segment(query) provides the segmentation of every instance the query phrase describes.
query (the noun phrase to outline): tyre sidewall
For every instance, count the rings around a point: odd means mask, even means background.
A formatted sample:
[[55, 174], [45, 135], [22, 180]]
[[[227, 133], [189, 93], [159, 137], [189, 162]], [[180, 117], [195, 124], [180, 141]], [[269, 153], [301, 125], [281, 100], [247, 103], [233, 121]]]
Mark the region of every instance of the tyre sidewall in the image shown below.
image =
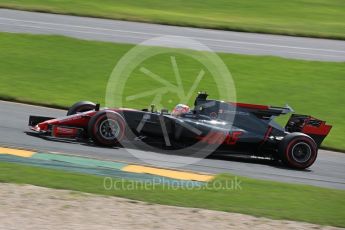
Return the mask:
[[[88, 129], [88, 133], [91, 138], [96, 144], [104, 146], [112, 146], [116, 145], [124, 138], [125, 132], [125, 121], [121, 115], [115, 112], [111, 111], [100, 111], [91, 118], [89, 122]], [[119, 125], [120, 129], [120, 133], [119, 133], [118, 137], [113, 140], [109, 140], [102, 137], [100, 133], [100, 126], [103, 121], [108, 119], [111, 119], [117, 121]]]
[[[317, 145], [314, 140], [310, 137], [302, 133], [293, 133], [288, 135], [284, 138], [280, 144], [279, 150], [280, 156], [282, 160], [287, 166], [299, 169], [303, 169], [307, 168], [312, 165], [315, 161], [317, 157]], [[301, 163], [294, 160], [292, 154], [292, 150], [295, 145], [302, 142], [303, 143], [307, 143], [311, 150], [311, 155], [309, 159], [305, 162]]]
[[70, 107], [67, 113], [67, 116], [73, 115], [78, 113], [79, 112], [84, 112], [94, 110], [96, 108], [96, 104], [88, 101], [81, 101], [76, 103]]

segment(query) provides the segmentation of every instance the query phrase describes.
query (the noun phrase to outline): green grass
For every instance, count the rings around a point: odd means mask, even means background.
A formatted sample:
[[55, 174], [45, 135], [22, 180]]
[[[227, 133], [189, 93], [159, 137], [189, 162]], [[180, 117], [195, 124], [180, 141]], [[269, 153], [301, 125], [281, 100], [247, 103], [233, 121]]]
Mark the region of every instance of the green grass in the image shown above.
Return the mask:
[[[117, 185], [117, 189], [105, 190], [103, 183], [104, 181], [102, 177], [78, 174], [55, 170], [45, 169], [9, 163], [0, 162], [0, 182], [11, 183], [30, 184], [52, 188], [73, 190], [98, 194], [117, 196], [154, 203], [170, 205], [210, 209], [231, 212], [235, 212], [277, 219], [282, 219], [302, 221], [325, 225], [329, 225], [345, 227], [345, 191], [320, 188], [311, 186], [297, 185], [251, 179], [243, 177], [237, 177], [241, 188], [231, 189], [231, 181], [235, 180], [235, 177], [231, 175], [223, 175], [217, 176], [215, 180], [209, 184], [208, 189], [175, 189], [169, 189], [160, 185], [149, 186], [145, 189], [138, 187], [138, 189], [130, 189], [132, 184], [128, 181], [122, 182], [114, 178], [113, 183]], [[219, 189], [220, 187], [226, 188], [227, 184], [229, 189]], [[106, 186], [110, 186], [109, 182]]]
[[[65, 37], [0, 33], [0, 97], [9, 100], [14, 100], [66, 107], [80, 100], [89, 100], [103, 103], [108, 79], [114, 67], [122, 56], [134, 46], [130, 45], [84, 41]], [[285, 59], [276, 57], [252, 56], [228, 54], [219, 54], [231, 72], [235, 82], [238, 101], [242, 102], [266, 104], [281, 106], [287, 103], [294, 108], [296, 112], [303, 114], [310, 114], [327, 121], [334, 126], [330, 134], [325, 140], [323, 146], [341, 150], [345, 150], [344, 134], [345, 130], [345, 95], [343, 91], [345, 84], [345, 63], [318, 62]], [[211, 74], [198, 62], [174, 50], [175, 49], [151, 48], [156, 51], [166, 51], [167, 53], [150, 58], [134, 69], [125, 88], [124, 96], [132, 95], [142, 91], [152, 90], [161, 85], [140, 72], [138, 67], [145, 67], [174, 83], [174, 76], [170, 60], [170, 55], [175, 56], [183, 81], [184, 86], [191, 86], [200, 69], [205, 69], [206, 74], [199, 87], [194, 90], [195, 94], [199, 90], [207, 90], [211, 98], [217, 98], [219, 94]], [[148, 107], [152, 101], [151, 96], [132, 101], [125, 101], [125, 106], [137, 108]], [[162, 97], [161, 107], [172, 108], [178, 101], [175, 93], [168, 93]], [[191, 51], [189, 51], [197, 56], [197, 52]], [[192, 99], [188, 102], [192, 106]], [[223, 85], [223, 90], [228, 87]]]
[[117, 19], [187, 26], [254, 32], [320, 37], [341, 39], [345, 39], [345, 2], [342, 0], [291, 0], [287, 1], [271, 0], [260, 1], [254, 0], [215, 0], [211, 1], [195, 0], [181, 1], [183, 0], [172, 0], [168, 1], [156, 0], [142, 0], [138, 1], [132, 0], [65, 0], [61, 1], [51, 0], [0, 0], [0, 7], [46, 12]]

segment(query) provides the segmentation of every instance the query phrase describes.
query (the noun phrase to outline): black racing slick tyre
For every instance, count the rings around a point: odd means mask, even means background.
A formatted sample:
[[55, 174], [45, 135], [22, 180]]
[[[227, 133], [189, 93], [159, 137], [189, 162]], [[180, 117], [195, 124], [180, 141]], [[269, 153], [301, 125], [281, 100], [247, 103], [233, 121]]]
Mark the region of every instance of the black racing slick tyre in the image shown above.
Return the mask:
[[82, 112], [90, 111], [95, 110], [96, 106], [96, 104], [88, 101], [81, 101], [76, 103], [70, 107], [67, 113], [67, 116], [76, 114]]
[[313, 139], [309, 136], [305, 134], [301, 133], [290, 133], [281, 140], [278, 151], [281, 159], [284, 164], [289, 167], [299, 169], [304, 169], [310, 167], [315, 161], [317, 157], [317, 152], [318, 150], [317, 145]]
[[124, 138], [126, 127], [124, 118], [118, 113], [113, 111], [98, 111], [90, 120], [88, 126], [88, 133], [89, 137], [93, 140], [95, 144], [102, 146], [106, 146], [110, 147], [116, 145]]

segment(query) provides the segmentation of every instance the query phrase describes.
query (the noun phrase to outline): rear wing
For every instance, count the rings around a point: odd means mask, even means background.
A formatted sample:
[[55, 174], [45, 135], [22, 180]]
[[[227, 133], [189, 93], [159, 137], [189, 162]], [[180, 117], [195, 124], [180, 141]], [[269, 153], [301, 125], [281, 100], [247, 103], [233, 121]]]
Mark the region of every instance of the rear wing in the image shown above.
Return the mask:
[[301, 132], [306, 134], [313, 138], [317, 145], [320, 146], [321, 144], [325, 138], [329, 133], [332, 127], [331, 125], [326, 124], [326, 121], [323, 121], [308, 115], [293, 114], [290, 118], [285, 127], [285, 130], [289, 132]]

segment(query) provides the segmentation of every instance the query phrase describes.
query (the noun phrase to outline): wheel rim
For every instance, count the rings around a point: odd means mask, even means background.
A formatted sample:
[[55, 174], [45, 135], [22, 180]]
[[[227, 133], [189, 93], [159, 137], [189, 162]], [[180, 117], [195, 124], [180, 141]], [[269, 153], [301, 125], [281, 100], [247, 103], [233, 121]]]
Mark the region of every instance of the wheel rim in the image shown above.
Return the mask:
[[111, 119], [109, 119], [102, 121], [102, 122], [99, 127], [101, 128], [99, 130], [101, 137], [107, 140], [113, 140], [117, 138], [119, 136], [121, 128], [120, 127], [119, 123], [115, 120]]
[[307, 143], [303, 142], [298, 142], [300, 143], [295, 144], [292, 149], [292, 156], [295, 161], [299, 163], [304, 163], [308, 161], [310, 159], [312, 152], [311, 148]]

